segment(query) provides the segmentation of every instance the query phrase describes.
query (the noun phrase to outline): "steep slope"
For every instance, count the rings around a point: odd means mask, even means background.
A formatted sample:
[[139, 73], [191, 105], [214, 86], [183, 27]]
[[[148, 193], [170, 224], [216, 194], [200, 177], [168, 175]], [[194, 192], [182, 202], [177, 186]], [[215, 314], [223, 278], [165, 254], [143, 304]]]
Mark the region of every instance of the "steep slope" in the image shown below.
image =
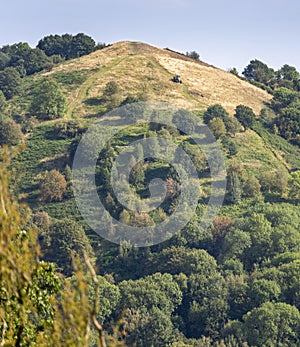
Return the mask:
[[[25, 96], [11, 100], [14, 107], [13, 114], [24, 114], [31, 99], [32, 86], [40, 79], [46, 76], [57, 80], [68, 99], [68, 111], [63, 120], [59, 119], [38, 122], [31, 133], [26, 135], [26, 148], [21, 157], [22, 167], [25, 172], [20, 189], [28, 193], [30, 202], [36, 206], [39, 195], [38, 181], [45, 170], [57, 169], [63, 171], [67, 164], [71, 166], [70, 153], [77, 144], [73, 137], [68, 135], [58, 136], [55, 129], [56, 125], [63, 127], [66, 121], [72, 119], [83, 130], [96, 119], [105, 120], [103, 114], [108, 106], [103, 98], [103, 92], [108, 82], [113, 81], [117, 83], [119, 88], [116, 105], [120, 104], [128, 95], [152, 101], [166, 101], [191, 110], [204, 111], [209, 105], [220, 103], [232, 114], [237, 105], [242, 104], [252, 107], [257, 115], [263, 106], [270, 101], [271, 95], [231, 74], [204, 63], [195, 61], [181, 54], [166, 49], [162, 49], [142, 43], [132, 42], [120, 42], [86, 56], [66, 62], [55, 67], [52, 71], [28, 77]], [[238, 133], [229, 140], [237, 147], [237, 153], [232, 156], [244, 168], [246, 175], [260, 177], [261, 173], [279, 170], [286, 173], [293, 169], [300, 168], [300, 152], [298, 147], [292, 145], [282, 138], [267, 131], [260, 123], [254, 129]], [[64, 216], [75, 208], [73, 200], [48, 204], [47, 209], [52, 216], [59, 217]], [[184, 84], [170, 82], [175, 73], [180, 73]]]
[[[91, 98], [101, 97], [104, 88], [107, 82], [113, 80], [117, 82], [121, 89], [121, 96], [125, 98], [128, 94], [137, 95], [142, 95], [149, 100], [174, 102], [179, 106], [194, 110], [203, 110], [214, 103], [221, 103], [231, 114], [237, 105], [242, 104], [252, 107], [256, 113], [272, 98], [268, 93], [244, 81], [229, 73], [204, 63], [195, 61], [185, 56], [166, 49], [159, 48], [138, 42], [120, 42], [101, 50], [58, 66], [46, 75], [53, 75], [63, 72], [67, 73], [73, 71], [89, 71], [89, 76], [85, 82], [69, 94], [70, 105], [69, 110], [69, 116], [88, 112], [84, 103]], [[182, 85], [171, 82], [172, 75], [179, 73], [183, 81]]]

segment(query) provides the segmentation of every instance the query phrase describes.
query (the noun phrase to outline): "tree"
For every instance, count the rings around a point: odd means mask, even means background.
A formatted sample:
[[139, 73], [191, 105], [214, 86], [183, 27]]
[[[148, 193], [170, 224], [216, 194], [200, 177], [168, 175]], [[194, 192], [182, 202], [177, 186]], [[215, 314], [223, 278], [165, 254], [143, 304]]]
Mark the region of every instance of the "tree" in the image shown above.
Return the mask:
[[[57, 273], [55, 266], [40, 260], [40, 256], [37, 245], [37, 235], [29, 226], [29, 210], [23, 203], [21, 206], [9, 190], [11, 179], [9, 172], [11, 156], [7, 155], [9, 150], [5, 149], [1, 152], [0, 169], [0, 179], [1, 183], [0, 196], [1, 205], [0, 214], [0, 271], [1, 285], [0, 318], [1, 342], [3, 346], [19, 347], [24, 346], [36, 346], [43, 347], [62, 346], [75, 347], [79, 346], [88, 347], [91, 323], [94, 322], [95, 310], [91, 308], [88, 290], [80, 263], [77, 262], [76, 280], [73, 286], [66, 280], [62, 290], [62, 278]], [[103, 334], [102, 327], [97, 324], [97, 329], [102, 328], [98, 335]], [[105, 347], [105, 343], [100, 343], [99, 346]], [[61, 234], [56, 237], [59, 240]], [[93, 305], [97, 310], [97, 304]]]
[[6, 66], [7, 68], [10, 59], [9, 55], [3, 52], [1, 48], [0, 51], [0, 70], [3, 70]]
[[271, 82], [274, 77], [274, 70], [270, 68], [264, 63], [256, 59], [255, 60], [251, 60], [249, 65], [246, 67], [242, 73], [248, 80], [261, 83], [266, 84], [266, 85]]
[[24, 75], [30, 75], [45, 69], [50, 69], [53, 65], [50, 60], [43, 51], [37, 48], [32, 49], [27, 43], [14, 45], [10, 47], [11, 53], [10, 61], [8, 65], [16, 68], [19, 72], [24, 71]]
[[[297, 87], [298, 82], [300, 78], [300, 75], [296, 68], [287, 64], [286, 64], [282, 66], [280, 70], [277, 71], [277, 78], [283, 80], [289, 81], [292, 82], [292, 87], [295, 88]], [[281, 80], [280, 82], [282, 82]]]
[[235, 116], [243, 126], [245, 130], [252, 127], [256, 118], [256, 117], [253, 111], [250, 107], [242, 105], [238, 105], [235, 110]]
[[0, 91], [0, 112], [3, 112], [5, 110], [6, 106], [6, 99], [1, 89]]
[[126, 313], [123, 317], [126, 342], [133, 345], [135, 343], [140, 346], [154, 346], [153, 341], [157, 345], [162, 347], [167, 344], [164, 343], [172, 341], [173, 330], [173, 326], [171, 322], [171, 315], [180, 304], [182, 299], [182, 293], [178, 285], [170, 274], [155, 273], [155, 274], [136, 280], [123, 281], [119, 285], [121, 296], [121, 300], [118, 311]]
[[232, 171], [229, 171], [227, 179], [227, 189], [226, 200], [230, 203], [235, 204], [239, 202], [241, 198], [242, 192], [241, 183], [239, 177], [237, 173], [231, 170]]
[[146, 313], [141, 310], [129, 310], [125, 316], [124, 320], [125, 320], [124, 328], [129, 333], [126, 338], [126, 343], [131, 346], [133, 345], [143, 347], [161, 347], [170, 346], [170, 343], [174, 342], [178, 336], [177, 335], [171, 317], [159, 308], [153, 308]]
[[208, 125], [213, 134], [217, 139], [225, 135], [226, 133], [226, 128], [224, 122], [219, 118], [213, 118], [209, 123]]
[[52, 302], [60, 288], [60, 282], [59, 278], [55, 273], [55, 269], [53, 265], [40, 262], [38, 257], [37, 238], [35, 232], [28, 227], [29, 211], [25, 206], [21, 206], [17, 200], [11, 193], [8, 188], [11, 181], [11, 176], [8, 171], [10, 166], [10, 157], [7, 150], [1, 151], [0, 170], [0, 179], [1, 183], [0, 196], [1, 203], [0, 216], [0, 267], [1, 289], [0, 314], [1, 344], [8, 346], [29, 346], [34, 344], [45, 329], [50, 329], [54, 318], [54, 309]]
[[111, 81], [107, 83], [103, 92], [103, 95], [107, 97], [110, 97], [117, 93], [118, 93], [119, 89], [118, 85], [115, 81]]
[[[114, 81], [111, 81], [107, 83], [103, 92], [104, 99], [106, 100], [107, 104], [107, 108], [108, 110], [112, 110], [113, 109], [119, 105], [119, 88], [118, 84]], [[128, 106], [124, 109], [124, 113], [125, 113], [130, 110], [130, 106]]]
[[63, 199], [63, 195], [65, 192], [67, 187], [67, 183], [64, 176], [58, 171], [55, 169], [46, 172], [42, 181], [40, 185], [40, 192], [41, 200], [45, 202], [48, 201], [56, 200], [60, 201]]
[[281, 292], [281, 288], [280, 287], [275, 281], [263, 279], [257, 279], [250, 283], [249, 292], [249, 296], [252, 308], [257, 307], [266, 302], [272, 302], [277, 300]]
[[89, 241], [81, 225], [70, 219], [66, 218], [51, 224], [49, 235], [50, 240], [46, 240], [42, 248], [44, 255], [43, 257], [45, 261], [55, 263], [57, 267], [64, 275], [69, 276], [73, 274], [74, 270], [72, 259], [72, 255], [79, 258], [81, 262], [84, 262], [84, 251], [90, 259], [94, 260], [94, 253]]
[[275, 90], [273, 96], [272, 103], [271, 105], [274, 110], [274, 111], [279, 112], [280, 110], [284, 108], [289, 107], [295, 103], [299, 100], [299, 93], [284, 87], [280, 87]]
[[59, 55], [63, 57], [65, 57], [65, 55], [63, 51], [65, 46], [64, 43], [65, 43], [63, 39], [60, 35], [50, 35], [45, 37], [38, 42], [37, 48], [41, 49], [42, 50], [49, 56], [55, 55]]
[[205, 112], [203, 116], [204, 123], [207, 124], [214, 118], [219, 118], [224, 121], [229, 117], [229, 115], [227, 111], [225, 110], [223, 106], [219, 104], [214, 104], [216, 105], [209, 106]]
[[236, 144], [230, 137], [226, 136], [225, 135], [222, 139], [222, 143], [223, 147], [226, 151], [227, 152], [229, 157], [231, 157], [235, 156], [238, 152], [238, 148]]
[[40, 118], [50, 119], [54, 119], [63, 116], [67, 109], [67, 104], [65, 95], [62, 92], [57, 82], [49, 79], [45, 79], [37, 85], [35, 89], [33, 94], [33, 98], [30, 107], [30, 112]]
[[6, 99], [10, 99], [14, 96], [19, 95], [21, 92], [21, 79], [20, 75], [15, 68], [11, 67], [7, 67], [2, 71], [0, 71], [0, 89], [3, 93], [6, 98]]
[[154, 267], [158, 269], [159, 271], [174, 274], [172, 275], [183, 273], [187, 275], [190, 275], [194, 273], [198, 273], [207, 276], [216, 272], [217, 265], [215, 259], [204, 250], [200, 249], [186, 249], [184, 246], [178, 247], [173, 246], [165, 249], [158, 255], [156, 263]]
[[296, 170], [298, 171], [295, 171], [290, 174], [289, 183], [290, 190], [289, 193], [289, 197], [293, 198], [291, 199], [299, 200], [300, 198], [300, 170]]
[[50, 217], [47, 212], [40, 211], [40, 212], [35, 213], [33, 216], [33, 221], [35, 225], [43, 231], [48, 231], [51, 223], [51, 221]]
[[200, 61], [200, 57], [199, 53], [198, 53], [195, 51], [190, 51], [192, 52], [187, 52], [186, 55], [187, 56], [197, 61]]
[[157, 273], [137, 280], [132, 280], [124, 281], [119, 284], [121, 295], [120, 309], [121, 311], [126, 308], [133, 309], [140, 309], [144, 307], [148, 310], [155, 308], [159, 308], [170, 315], [180, 304], [182, 300], [182, 294], [178, 285], [174, 280], [172, 274], [166, 274]]
[[296, 139], [300, 132], [300, 109], [289, 107], [288, 108], [284, 108], [280, 113], [275, 120], [275, 123], [278, 129], [280, 135], [289, 140], [291, 140]]
[[89, 54], [94, 51], [96, 43], [95, 42], [91, 37], [86, 35], [82, 33], [79, 33], [72, 38], [70, 46], [70, 53], [68, 57], [68, 59], [73, 58], [81, 57], [81, 56]]
[[23, 136], [20, 125], [18, 124], [13, 120], [9, 118], [6, 118], [0, 121], [0, 145], [16, 145], [20, 143], [23, 137]]
[[243, 185], [243, 195], [250, 198], [259, 196], [260, 194], [261, 196], [261, 186], [259, 180], [254, 176], [249, 176], [246, 180]]
[[229, 71], [230, 73], [238, 77], [239, 77], [239, 73], [237, 69], [234, 67], [232, 68], [230, 68]]
[[90, 37], [82, 33], [80, 33], [74, 36], [69, 34], [59, 35], [50, 35], [45, 37], [39, 41], [37, 47], [45, 52], [48, 56], [59, 55], [66, 59], [70, 59], [79, 57], [90, 53], [94, 51], [96, 45], [94, 40]]
[[296, 307], [283, 303], [274, 303], [268, 302], [257, 308], [255, 308], [244, 316], [244, 324], [243, 329], [247, 342], [252, 346], [286, 347], [287, 346], [294, 347], [299, 346], [300, 340], [299, 334], [300, 328], [300, 313]]
[[224, 259], [222, 260], [240, 258], [243, 254], [246, 249], [250, 248], [252, 244], [250, 235], [247, 233], [241, 230], [236, 228], [233, 228], [229, 230], [224, 239], [222, 250], [221, 250], [219, 258]]
[[189, 277], [188, 284], [189, 309], [188, 309], [186, 321], [187, 321], [187, 326], [188, 336], [198, 338], [205, 334], [213, 338], [219, 337], [220, 331], [223, 327], [226, 320], [228, 308], [229, 309], [227, 301], [227, 289], [225, 286], [224, 279], [217, 273], [216, 273], [207, 277], [199, 274], [193, 274]]
[[264, 192], [273, 193], [277, 193], [281, 195], [282, 195], [286, 192], [288, 184], [288, 176], [286, 172], [281, 170], [275, 170], [277, 171], [267, 172], [263, 172], [261, 175], [260, 179], [261, 187]]

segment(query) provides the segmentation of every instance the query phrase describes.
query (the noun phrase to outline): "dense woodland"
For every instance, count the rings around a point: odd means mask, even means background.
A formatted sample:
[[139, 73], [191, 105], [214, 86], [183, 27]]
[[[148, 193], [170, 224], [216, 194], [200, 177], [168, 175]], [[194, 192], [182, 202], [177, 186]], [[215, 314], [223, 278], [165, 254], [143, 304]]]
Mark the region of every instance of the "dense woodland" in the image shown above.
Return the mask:
[[[82, 72], [61, 72], [48, 76], [43, 74], [57, 66], [105, 47], [84, 34], [72, 35], [49, 35], [40, 40], [36, 48], [31, 48], [26, 42], [0, 48], [0, 174], [1, 178], [0, 195], [0, 346], [71, 346], [202, 347], [296, 347], [300, 345], [300, 133], [300, 73], [293, 67], [285, 64], [278, 72], [257, 60], [252, 60], [240, 76], [234, 68], [230, 72], [273, 95], [271, 102], [257, 114], [248, 106], [238, 105], [231, 116], [221, 104], [210, 105], [206, 110], [195, 113], [199, 120], [207, 124], [217, 139], [226, 158], [227, 174], [227, 188], [224, 206], [206, 231], [198, 228], [209, 194], [209, 168], [206, 158], [190, 138], [176, 129], [158, 124], [154, 111], [149, 124], [139, 124], [117, 134], [99, 155], [96, 181], [99, 196], [112, 216], [130, 225], [153, 225], [161, 222], [174, 212], [180, 192], [178, 177], [171, 166], [154, 158], [137, 163], [134, 153], [131, 158], [134, 168], [130, 174], [130, 184], [141, 200], [149, 195], [149, 183], [154, 176], [166, 181], [167, 193], [165, 201], [154, 211], [142, 214], [126, 209], [118, 202], [110, 183], [111, 168], [116, 157], [131, 140], [146, 137], [171, 139], [187, 152], [197, 168], [201, 195], [196, 212], [189, 224], [169, 240], [155, 246], [138, 248], [131, 244], [115, 245], [97, 236], [82, 219], [74, 201], [71, 170], [74, 154], [82, 135], [93, 120], [68, 117], [68, 91], [84, 82], [86, 77]], [[118, 106], [146, 100], [140, 93], [120, 98], [120, 87], [116, 80], [107, 83], [100, 99], [88, 101], [97, 110], [95, 118]], [[238, 139], [241, 134], [259, 136], [267, 153], [245, 150]], [[241, 158], [246, 155], [263, 163], [268, 152], [277, 154], [277, 161], [246, 169]], [[173, 117], [174, 122], [181, 119], [185, 111], [180, 109]], [[199, 53], [186, 53], [189, 58], [199, 61]], [[41, 159], [47, 156], [52, 158], [50, 164]], [[189, 122], [191, 133], [195, 124]], [[159, 147], [159, 139], [152, 144]], [[114, 233], [113, 223], [109, 232]]]

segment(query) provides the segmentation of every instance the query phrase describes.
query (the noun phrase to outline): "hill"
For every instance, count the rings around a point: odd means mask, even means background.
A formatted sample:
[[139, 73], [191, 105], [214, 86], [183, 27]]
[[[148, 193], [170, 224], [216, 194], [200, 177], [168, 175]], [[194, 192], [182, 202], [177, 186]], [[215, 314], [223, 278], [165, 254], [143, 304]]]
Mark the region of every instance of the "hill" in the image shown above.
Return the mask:
[[[63, 118], [64, 122], [72, 120], [82, 129], [105, 113], [107, 109], [107, 104], [103, 95], [105, 88], [110, 81], [116, 83], [118, 90], [113, 106], [117, 106], [129, 96], [137, 100], [164, 101], [183, 107], [201, 114], [205, 111], [208, 106], [219, 103], [232, 115], [236, 106], [242, 104], [251, 107], [257, 115], [272, 99], [271, 95], [234, 75], [200, 61], [196, 61], [184, 55], [166, 49], [162, 49], [138, 42], [120, 42], [82, 57], [64, 62], [55, 67], [49, 72], [43, 72], [25, 78], [25, 93], [20, 97], [10, 101], [11, 114], [28, 114], [30, 119], [29, 105], [32, 99], [32, 94], [36, 84], [45, 78], [56, 81], [67, 98], [67, 112]], [[246, 171], [248, 176], [253, 174], [257, 177], [264, 171], [280, 170], [285, 172], [300, 167], [299, 150], [277, 135], [261, 130], [256, 127], [256, 131], [248, 129], [245, 133], [241, 132], [231, 139], [238, 149], [237, 153], [234, 157]], [[46, 169], [63, 169], [67, 164], [71, 165], [69, 158], [69, 147], [75, 140], [65, 135], [63, 139], [56, 136], [53, 132], [56, 124], [62, 124], [62, 119], [38, 121], [31, 132], [27, 134], [27, 147], [22, 156], [22, 163], [26, 172], [22, 185], [29, 194], [30, 201], [36, 201], [38, 192], [36, 183], [39, 179], [41, 172]], [[176, 73], [180, 73], [183, 84], [177, 84], [170, 80]]]
[[[69, 94], [69, 114], [85, 112], [84, 102], [101, 95], [107, 82], [114, 80], [119, 84], [124, 98], [129, 94], [137, 95], [144, 94], [149, 100], [174, 102], [178, 106], [194, 110], [205, 110], [209, 105], [220, 103], [232, 114], [236, 105], [243, 104], [252, 108], [258, 113], [271, 98], [268, 93], [244, 81], [229, 73], [202, 62], [198, 62], [179, 53], [138, 42], [119, 42], [103, 49], [61, 65], [53, 69], [48, 75], [55, 75], [59, 73], [70, 73], [76, 71], [88, 76], [85, 82]], [[180, 74], [183, 81], [182, 85], [173, 84], [170, 80], [175, 74]]]
[[[16, 144], [24, 138], [25, 146], [10, 164], [6, 154], [0, 162], [3, 186], [0, 192], [3, 210], [0, 216], [4, 229], [2, 252], [10, 262], [2, 269], [12, 300], [3, 300], [0, 312], [6, 312], [16, 331], [22, 331], [25, 321], [16, 319], [18, 313], [24, 318], [22, 303], [10, 283], [15, 282], [19, 291], [45, 322], [39, 328], [28, 310], [30, 340], [38, 346], [41, 337], [52, 346], [96, 346], [97, 334], [88, 317], [98, 320], [105, 330], [108, 346], [216, 347], [221, 346], [299, 346], [300, 307], [299, 298], [300, 149], [297, 140], [297, 113], [300, 106], [297, 85], [284, 78], [284, 85], [295, 89], [266, 86], [275, 96], [234, 75], [179, 53], [138, 42], [120, 42], [80, 57], [58, 63], [50, 68], [16, 79], [22, 88], [8, 101], [0, 94], [0, 106], [4, 115], [0, 124], [0, 143]], [[117, 131], [99, 154], [93, 173], [98, 197], [114, 220], [104, 220], [104, 228], [108, 237], [100, 237], [83, 219], [73, 197], [74, 181], [86, 192], [91, 188], [90, 180], [72, 180], [72, 168], [78, 143], [86, 140], [86, 156], [90, 157], [95, 145], [93, 135], [87, 141], [84, 134], [96, 120], [99, 126], [93, 134], [103, 139], [111, 123]], [[156, 244], [139, 248], [129, 241], [118, 244], [109, 241], [115, 236], [121, 240], [116, 219], [124, 224], [146, 229], [146, 238], [153, 228], [176, 214], [185, 182], [190, 188], [179, 217], [185, 219], [194, 196], [196, 200], [192, 215], [185, 227], [159, 232], [168, 239]], [[136, 140], [151, 140], [151, 150], [162, 147], [171, 159], [170, 146], [161, 146], [160, 138], [167, 139], [186, 152], [196, 168], [196, 174], [191, 181], [179, 176], [186, 162], [177, 169], [167, 160], [160, 160], [150, 155], [140, 160], [145, 149], [139, 145], [118, 165], [126, 170], [113, 185], [111, 179], [113, 164], [127, 146]], [[121, 129], [119, 120], [126, 122], [131, 113], [119, 114], [106, 112], [123, 105], [139, 108], [137, 101], [165, 101], [193, 112], [193, 118], [182, 108], [173, 115], [166, 113], [162, 116], [184, 121], [194, 138], [183, 131], [156, 121], [157, 113], [151, 113], [151, 122], [139, 122]], [[224, 203], [207, 228], [199, 228], [209, 200], [213, 170], [218, 172], [220, 153], [225, 158], [227, 184]], [[202, 119], [209, 125], [222, 152], [215, 152], [210, 164], [194, 140], [201, 138]], [[153, 197], [154, 177], [165, 181], [165, 197], [158, 207], [148, 210], [144, 208], [146, 200]], [[7, 196], [8, 169], [14, 168], [11, 189], [32, 208], [26, 220], [23, 205], [16, 209], [17, 203]], [[124, 191], [115, 192], [114, 188], [122, 187], [119, 181], [128, 174], [129, 188], [137, 204], [124, 207]], [[23, 256], [32, 264], [42, 264], [43, 271], [37, 271], [24, 261], [25, 276], [16, 264]], [[39, 259], [28, 243], [35, 249], [35, 232], [30, 234], [31, 227], [35, 231], [42, 251]], [[23, 291], [23, 279], [27, 281], [27, 273], [34, 278], [27, 291]], [[89, 307], [89, 302], [96, 301], [95, 294], [99, 292], [99, 309]], [[70, 251], [78, 260], [77, 272], [73, 269]], [[81, 274], [79, 263], [87, 265], [93, 276], [86, 276], [84, 265]], [[175, 74], [180, 74], [183, 84], [170, 81]], [[61, 287], [53, 283], [57, 272], [62, 280]], [[283, 116], [287, 117], [277, 126], [273, 120]], [[91, 204], [90, 211], [95, 219], [95, 204]], [[55, 297], [68, 301], [56, 304]], [[14, 331], [6, 334], [15, 341]], [[221, 186], [221, 176], [217, 176], [217, 186]], [[93, 265], [97, 270], [98, 281], [94, 275]], [[83, 162], [83, 170], [91, 168]], [[90, 195], [81, 194], [90, 202]]]

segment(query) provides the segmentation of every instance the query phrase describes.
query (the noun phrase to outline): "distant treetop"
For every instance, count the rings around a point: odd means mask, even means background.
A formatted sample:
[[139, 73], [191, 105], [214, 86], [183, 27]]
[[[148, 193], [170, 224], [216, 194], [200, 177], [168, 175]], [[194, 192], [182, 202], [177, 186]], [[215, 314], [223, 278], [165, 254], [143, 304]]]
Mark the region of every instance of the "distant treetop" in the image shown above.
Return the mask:
[[45, 52], [47, 56], [58, 55], [66, 59], [76, 58], [81, 56], [86, 55], [94, 51], [96, 44], [94, 40], [90, 36], [80, 33], [74, 36], [69, 34], [59, 35], [50, 35], [45, 37], [39, 41], [37, 47]]

